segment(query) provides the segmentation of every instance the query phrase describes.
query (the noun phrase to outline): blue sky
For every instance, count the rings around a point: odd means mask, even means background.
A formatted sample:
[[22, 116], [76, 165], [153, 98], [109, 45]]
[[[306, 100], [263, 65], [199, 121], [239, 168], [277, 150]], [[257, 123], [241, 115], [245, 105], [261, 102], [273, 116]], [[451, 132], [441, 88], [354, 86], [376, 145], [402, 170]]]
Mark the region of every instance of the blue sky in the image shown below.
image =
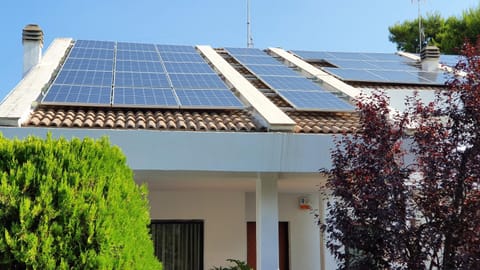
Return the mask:
[[[22, 59], [21, 31], [26, 24], [35, 23], [41, 26], [45, 34], [45, 50], [55, 37], [70, 37], [76, 39], [85, 39], [125, 41], [165, 44], [208, 45], [215, 47], [246, 47], [246, 0], [205, 0], [201, 1], [187, 0], [137, 0], [133, 1], [121, 0], [109, 1], [103, 0], [14, 0], [3, 0], [0, 9], [0, 100], [21, 80]], [[252, 29], [255, 48], [278, 47], [289, 49], [366, 52], [395, 52], [395, 44], [388, 42], [388, 27], [394, 23], [417, 18], [417, 0], [318, 0], [277, 0], [273, 1], [259, 0], [250, 0]], [[462, 11], [479, 5], [480, 0], [420, 0], [422, 14], [437, 12], [444, 16], [461, 15]]]

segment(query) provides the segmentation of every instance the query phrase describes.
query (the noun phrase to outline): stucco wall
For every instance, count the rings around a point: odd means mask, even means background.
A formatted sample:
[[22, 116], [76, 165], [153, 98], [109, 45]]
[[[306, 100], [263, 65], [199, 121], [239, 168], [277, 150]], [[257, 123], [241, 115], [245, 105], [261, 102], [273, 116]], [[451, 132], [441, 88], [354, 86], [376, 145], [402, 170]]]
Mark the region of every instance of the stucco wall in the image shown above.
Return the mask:
[[204, 254], [205, 270], [209, 269], [213, 266], [218, 266], [226, 264], [225, 260], [230, 258], [246, 260], [246, 236], [245, 213], [245, 196], [243, 192], [228, 192], [218, 191], [214, 192], [204, 191], [151, 191], [149, 196], [151, 209], [151, 219], [197, 219], [204, 220], [205, 227], [205, 239]]

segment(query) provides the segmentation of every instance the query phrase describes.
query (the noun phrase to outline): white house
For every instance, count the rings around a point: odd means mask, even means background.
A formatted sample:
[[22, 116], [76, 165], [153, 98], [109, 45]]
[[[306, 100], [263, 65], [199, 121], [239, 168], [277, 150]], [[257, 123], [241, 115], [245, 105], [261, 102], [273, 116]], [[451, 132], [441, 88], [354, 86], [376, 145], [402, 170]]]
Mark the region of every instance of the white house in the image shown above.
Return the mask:
[[360, 92], [384, 89], [395, 103], [403, 104], [403, 97], [415, 90], [427, 98], [444, 84], [435, 51], [421, 62], [418, 56], [402, 54], [289, 51], [284, 49], [213, 48], [207, 45], [185, 46], [76, 40], [64, 38], [55, 39], [42, 56], [43, 34], [38, 26], [28, 25], [23, 32], [24, 60], [24, 76], [0, 105], [0, 132], [7, 137], [44, 136], [49, 132], [55, 137], [107, 137], [124, 151], [138, 183], [148, 183], [153, 235], [157, 254], [165, 264], [167, 270], [190, 269], [209, 269], [214, 266], [226, 265], [229, 258], [247, 261], [258, 270], [289, 269], [335, 269], [335, 262], [327, 250], [313, 213], [325, 214], [325, 202], [319, 189], [325, 180], [318, 170], [330, 166], [330, 152], [335, 134], [353, 132], [357, 126], [358, 117], [351, 102]]

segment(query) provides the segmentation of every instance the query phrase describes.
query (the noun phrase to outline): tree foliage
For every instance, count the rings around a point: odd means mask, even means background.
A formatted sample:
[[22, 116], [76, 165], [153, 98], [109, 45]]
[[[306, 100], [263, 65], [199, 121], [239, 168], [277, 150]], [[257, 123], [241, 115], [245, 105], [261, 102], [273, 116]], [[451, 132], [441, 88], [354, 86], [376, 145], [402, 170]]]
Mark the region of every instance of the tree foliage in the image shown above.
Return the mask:
[[[429, 14], [425, 17], [421, 19], [425, 41], [440, 48], [441, 52], [447, 54], [458, 54], [463, 47], [465, 39], [474, 44], [480, 32], [480, 7], [469, 9], [463, 12], [461, 16], [457, 17], [453, 16], [447, 18], [443, 18], [437, 13]], [[398, 50], [415, 53], [419, 51], [419, 23], [418, 18], [413, 20], [407, 20], [401, 23], [396, 23], [388, 28], [390, 33], [389, 40], [397, 45]]]
[[321, 226], [328, 236], [327, 245], [340, 264], [341, 269], [477, 269], [480, 264], [480, 179], [480, 88], [480, 50], [467, 42], [463, 50], [465, 57], [457, 66], [457, 76], [449, 81], [445, 91], [438, 92], [435, 101], [425, 105], [413, 96], [407, 104], [409, 109], [403, 114], [392, 117], [386, 96], [381, 93], [359, 99], [358, 108], [361, 118], [361, 127], [358, 133], [342, 136], [336, 140], [336, 146], [332, 152], [332, 168], [328, 172], [327, 187], [331, 190], [334, 200], [328, 203], [326, 223]]
[[17, 269], [160, 269], [161, 265], [154, 256], [153, 245], [147, 228], [150, 223], [146, 188], [137, 186], [133, 180], [132, 171], [128, 168], [125, 158], [119, 149], [111, 146], [106, 138], [95, 141], [91, 139], [78, 140], [54, 139], [50, 136], [45, 140], [31, 136], [23, 140], [9, 140], [0, 136], [0, 268]]

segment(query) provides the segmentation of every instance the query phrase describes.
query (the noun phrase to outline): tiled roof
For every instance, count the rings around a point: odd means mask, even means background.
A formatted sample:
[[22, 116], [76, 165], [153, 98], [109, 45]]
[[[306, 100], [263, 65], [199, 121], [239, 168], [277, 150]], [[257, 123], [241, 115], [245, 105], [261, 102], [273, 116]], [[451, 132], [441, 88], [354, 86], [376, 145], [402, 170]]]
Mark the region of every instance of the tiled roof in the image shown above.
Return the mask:
[[351, 133], [356, 131], [359, 126], [359, 115], [355, 112], [308, 112], [290, 111], [286, 112], [288, 116], [292, 118], [297, 124], [294, 132], [301, 133]]
[[261, 131], [264, 129], [255, 123], [252, 116], [247, 111], [191, 111], [169, 110], [150, 110], [134, 109], [116, 110], [110, 109], [67, 107], [44, 107], [42, 108], [37, 108], [32, 114], [25, 126], [35, 126], [77, 128], [97, 128], [120, 129], [139, 129], [172, 130], [209, 131]]
[[[137, 129], [170, 130], [207, 131], [252, 132], [264, 132], [267, 130], [258, 124], [250, 113], [241, 110], [233, 111], [198, 111], [164, 110], [121, 109], [115, 110], [111, 109], [43, 106], [36, 109], [24, 126], [70, 128], [96, 128], [119, 129]], [[294, 132], [301, 133], [347, 133], [354, 132], [358, 125], [358, 118], [357, 113], [311, 112], [287, 111], [287, 115], [297, 123]]]

